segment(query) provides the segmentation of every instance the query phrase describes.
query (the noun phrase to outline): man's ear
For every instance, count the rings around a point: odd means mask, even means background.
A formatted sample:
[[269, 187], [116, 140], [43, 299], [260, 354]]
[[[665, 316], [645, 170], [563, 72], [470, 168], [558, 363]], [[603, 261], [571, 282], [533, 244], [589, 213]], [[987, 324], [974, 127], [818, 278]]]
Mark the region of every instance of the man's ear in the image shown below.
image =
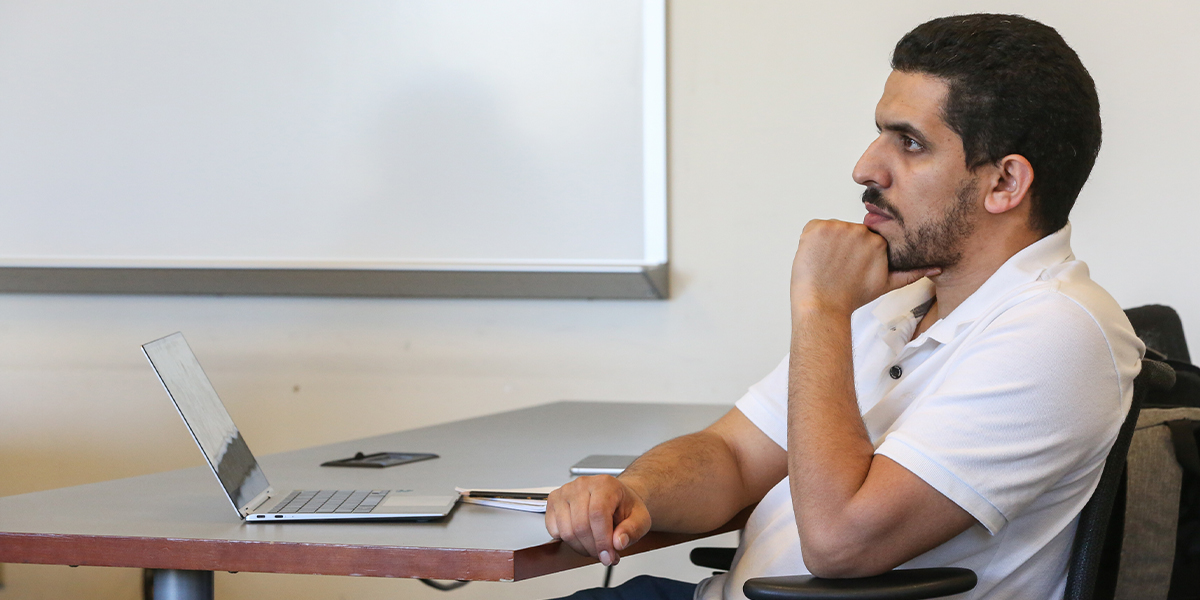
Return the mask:
[[985, 198], [984, 207], [989, 213], [996, 214], [1004, 213], [1019, 207], [1023, 203], [1028, 203], [1030, 187], [1034, 178], [1034, 172], [1031, 164], [1024, 156], [1013, 154], [1001, 158], [996, 164], [997, 169], [993, 187]]

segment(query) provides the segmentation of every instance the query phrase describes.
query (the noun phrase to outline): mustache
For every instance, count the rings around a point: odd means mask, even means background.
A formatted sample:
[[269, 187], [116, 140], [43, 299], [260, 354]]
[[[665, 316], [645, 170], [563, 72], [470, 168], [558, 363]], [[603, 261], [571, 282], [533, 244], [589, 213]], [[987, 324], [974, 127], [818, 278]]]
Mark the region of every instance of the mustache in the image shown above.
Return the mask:
[[898, 224], [903, 225], [904, 221], [898, 210], [885, 198], [880, 190], [872, 187], [867, 187], [862, 194], [862, 202], [865, 204], [871, 204], [886, 211], [896, 220]]

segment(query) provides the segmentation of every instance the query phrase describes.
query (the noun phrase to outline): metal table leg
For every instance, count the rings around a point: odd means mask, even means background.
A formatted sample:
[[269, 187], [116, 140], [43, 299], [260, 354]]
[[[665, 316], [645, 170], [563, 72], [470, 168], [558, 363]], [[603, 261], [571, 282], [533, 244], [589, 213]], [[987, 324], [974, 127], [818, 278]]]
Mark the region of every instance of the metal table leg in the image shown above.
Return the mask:
[[212, 600], [214, 595], [213, 572], [209, 571], [177, 570], [153, 570], [153, 600]]

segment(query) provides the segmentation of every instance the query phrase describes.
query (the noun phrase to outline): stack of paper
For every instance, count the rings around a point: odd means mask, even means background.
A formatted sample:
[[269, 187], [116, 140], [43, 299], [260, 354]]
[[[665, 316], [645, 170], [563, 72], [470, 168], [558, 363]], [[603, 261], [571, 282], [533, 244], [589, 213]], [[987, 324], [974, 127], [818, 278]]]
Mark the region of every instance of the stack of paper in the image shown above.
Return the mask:
[[461, 495], [462, 502], [500, 508], [541, 513], [545, 512], [549, 493], [555, 490], [557, 486], [548, 487], [507, 489], [455, 488]]

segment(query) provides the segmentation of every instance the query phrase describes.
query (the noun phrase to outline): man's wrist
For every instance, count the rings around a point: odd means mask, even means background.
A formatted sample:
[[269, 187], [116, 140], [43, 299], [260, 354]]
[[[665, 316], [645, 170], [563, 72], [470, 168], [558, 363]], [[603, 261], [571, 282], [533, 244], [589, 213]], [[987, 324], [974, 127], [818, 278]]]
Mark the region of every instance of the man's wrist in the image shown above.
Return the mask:
[[793, 301], [791, 309], [792, 314], [793, 328], [803, 323], [820, 320], [844, 318], [848, 319], [853, 312], [851, 308], [833, 303], [823, 302], [813, 299], [807, 299], [803, 301]]
[[647, 499], [648, 497], [648, 490], [644, 482], [635, 476], [627, 476], [623, 474], [617, 477], [618, 481], [622, 483], [626, 489], [633, 493], [642, 504], [648, 507]]

